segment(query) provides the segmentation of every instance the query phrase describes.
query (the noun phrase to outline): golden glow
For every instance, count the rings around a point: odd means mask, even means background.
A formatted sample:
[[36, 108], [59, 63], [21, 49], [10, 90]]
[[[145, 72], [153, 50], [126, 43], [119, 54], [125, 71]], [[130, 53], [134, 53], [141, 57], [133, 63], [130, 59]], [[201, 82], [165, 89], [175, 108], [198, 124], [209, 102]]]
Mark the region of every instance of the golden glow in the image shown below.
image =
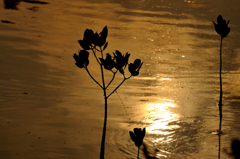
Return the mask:
[[[166, 134], [168, 137], [167, 141], [165, 137], [164, 142], [171, 142], [172, 139], [171, 136], [174, 132], [173, 128], [174, 129], [180, 127], [177, 125], [176, 124], [179, 118], [179, 115], [172, 112], [171, 113], [171, 108], [177, 107], [176, 106], [173, 100], [163, 99], [162, 99], [157, 103], [146, 103], [145, 110], [146, 112], [150, 112], [149, 113], [147, 116], [146, 122], [151, 124], [147, 129], [148, 134], [163, 135], [165, 136]], [[160, 138], [153, 138], [153, 142], [162, 142], [163, 138], [159, 137]], [[171, 123], [176, 123], [174, 124]]]
[[161, 81], [171, 81], [171, 78], [160, 77], [160, 75], [155, 76], [157, 77], [135, 77], [136, 79], [147, 80], [157, 80], [157, 79]]

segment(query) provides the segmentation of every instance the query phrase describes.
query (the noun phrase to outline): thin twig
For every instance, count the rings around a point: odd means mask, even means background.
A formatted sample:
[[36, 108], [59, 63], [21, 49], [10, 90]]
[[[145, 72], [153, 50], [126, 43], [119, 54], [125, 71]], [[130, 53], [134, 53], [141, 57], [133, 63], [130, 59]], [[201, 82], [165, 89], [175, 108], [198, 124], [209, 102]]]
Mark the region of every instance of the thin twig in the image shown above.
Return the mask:
[[103, 58], [103, 51], [101, 47], [100, 46], [100, 50], [102, 58]]
[[[94, 48], [92, 48], [92, 51], [98, 63], [101, 65], [101, 64], [98, 59], [94, 50]], [[95, 49], [97, 50], [96, 47]]]
[[[99, 63], [101, 68], [101, 70], [102, 80], [104, 93], [105, 93], [107, 92], [104, 90], [106, 90], [104, 76], [103, 65]], [[100, 50], [101, 48], [100, 52], [101, 50], [101, 55], [103, 59], [103, 52], [101, 47]], [[103, 95], [105, 96], [106, 94]]]
[[106, 87], [106, 90], [110, 84], [111, 84], [114, 79], [117, 72], [118, 71], [115, 72], [111, 71], [113, 72], [113, 76], [111, 80]]
[[103, 89], [103, 88], [94, 78], [90, 73], [88, 69], [86, 68], [88, 67], [84, 67], [89, 75], [94, 81], [96, 83]]
[[109, 97], [121, 86], [127, 78], [124, 78], [122, 82], [107, 96], [107, 99]]

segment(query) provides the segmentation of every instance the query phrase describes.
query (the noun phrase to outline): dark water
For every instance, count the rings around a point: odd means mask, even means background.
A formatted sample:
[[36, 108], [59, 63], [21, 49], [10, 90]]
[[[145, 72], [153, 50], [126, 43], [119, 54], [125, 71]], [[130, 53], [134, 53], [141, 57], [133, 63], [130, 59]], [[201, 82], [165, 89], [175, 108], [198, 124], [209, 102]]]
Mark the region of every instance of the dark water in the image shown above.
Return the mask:
[[[127, 158], [135, 158], [136, 150], [128, 137], [128, 131], [135, 127], [147, 127], [146, 143], [158, 149], [157, 156], [161, 158], [197, 158], [231, 158], [225, 151], [230, 151], [230, 145], [233, 138], [240, 138], [239, 134], [240, 128], [239, 119], [240, 107], [240, 96], [239, 73], [240, 59], [239, 41], [240, 29], [239, 16], [240, 2], [235, 0], [215, 0], [211, 1], [203, 0], [190, 1], [186, 0], [135, 0], [77, 1], [67, 1], [50, 2], [45, 6], [38, 6], [34, 9], [25, 2], [17, 2], [15, 7], [21, 11], [27, 8], [31, 11], [31, 16], [41, 19], [36, 22], [33, 17], [22, 26], [30, 28], [31, 35], [38, 36], [44, 35], [48, 41], [41, 40], [42, 50], [49, 50], [53, 57], [67, 56], [62, 50], [69, 49], [74, 50], [76, 45], [66, 44], [66, 41], [75, 42], [87, 27], [100, 31], [106, 24], [109, 29], [109, 46], [106, 51], [118, 50], [131, 53], [131, 60], [138, 58], [142, 59], [144, 63], [139, 76], [126, 82], [118, 92], [123, 102], [119, 109], [126, 109], [122, 119], [118, 117], [110, 118], [117, 121], [124, 132], [116, 130], [109, 134], [109, 142]], [[230, 19], [229, 27], [231, 28], [230, 34], [223, 41], [223, 120], [222, 127], [223, 133], [220, 137], [210, 133], [217, 130], [219, 125], [218, 103], [219, 97], [219, 53], [220, 37], [215, 31], [212, 21], [215, 21], [220, 13], [226, 20]], [[4, 19], [18, 24], [22, 19], [12, 18], [18, 13], [10, 14], [14, 11], [5, 11]], [[63, 65], [61, 69], [67, 72], [69, 59]], [[60, 64], [56, 64], [52, 67], [58, 68]], [[3, 30], [10, 29], [2, 26]], [[123, 142], [124, 137], [128, 142]], [[27, 16], [27, 11], [23, 12]], [[51, 65], [46, 61], [47, 65]]]

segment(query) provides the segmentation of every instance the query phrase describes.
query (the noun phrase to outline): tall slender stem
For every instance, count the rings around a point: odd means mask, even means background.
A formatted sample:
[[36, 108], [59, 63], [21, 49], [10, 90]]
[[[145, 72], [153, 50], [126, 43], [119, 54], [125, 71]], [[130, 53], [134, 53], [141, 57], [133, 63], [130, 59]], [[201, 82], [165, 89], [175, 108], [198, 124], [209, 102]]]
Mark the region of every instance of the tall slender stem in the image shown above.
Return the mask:
[[[101, 64], [100, 64], [102, 79], [103, 91], [104, 95], [105, 107], [105, 111], [104, 120], [103, 131], [101, 145], [100, 155], [100, 159], [104, 159], [105, 149], [105, 142], [106, 134], [107, 118], [107, 98], [108, 98], [106, 94], [106, 89], [104, 77], [103, 65]], [[101, 50], [101, 54], [102, 58], [103, 58], [102, 48]]]
[[222, 93], [223, 95], [222, 88], [222, 41], [223, 39], [221, 35], [220, 51], [220, 78], [219, 76], [220, 80], [220, 93], [219, 106], [219, 110], [220, 120], [219, 127], [219, 131], [221, 131], [222, 117]]
[[219, 138], [219, 144], [218, 155], [218, 159], [222, 158], [221, 157], [221, 134], [220, 133], [218, 134]]
[[[105, 147], [105, 143], [106, 133], [107, 119], [107, 98], [108, 97], [104, 96], [105, 100], [105, 109], [104, 122], [103, 131], [101, 145], [100, 159], [104, 159]], [[105, 93], [104, 93], [105, 95], [107, 94]], [[106, 92], [105, 90], [104, 92]]]

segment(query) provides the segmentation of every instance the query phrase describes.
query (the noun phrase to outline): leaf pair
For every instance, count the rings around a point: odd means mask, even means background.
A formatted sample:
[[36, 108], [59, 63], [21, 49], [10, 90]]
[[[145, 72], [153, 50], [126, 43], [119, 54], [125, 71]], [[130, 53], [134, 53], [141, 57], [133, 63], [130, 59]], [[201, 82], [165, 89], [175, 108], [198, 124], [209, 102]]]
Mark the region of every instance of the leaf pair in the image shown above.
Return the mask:
[[137, 59], [133, 62], [135, 63], [130, 63], [129, 66], [129, 72], [130, 72], [132, 76], [137, 76], [139, 73], [139, 71], [143, 63], [143, 61], [142, 63], [140, 59]]
[[114, 56], [115, 62], [115, 68], [122, 74], [124, 74], [124, 70], [126, 67], [127, 66], [130, 54], [128, 53], [127, 52], [124, 56], [120, 51], [116, 50], [114, 54], [113, 52]]
[[113, 70], [111, 69], [115, 67], [114, 57], [113, 57], [108, 53], [107, 52], [106, 57], [105, 59], [101, 58], [99, 58], [101, 62], [101, 63], [104, 67], [104, 68], [108, 70]]
[[124, 74], [124, 70], [128, 63], [128, 61], [130, 54], [128, 53], [127, 52], [124, 56], [120, 51], [116, 50], [114, 54], [114, 56], [113, 56], [108, 53], [107, 52], [106, 57], [105, 59], [101, 58], [99, 58], [101, 62], [101, 63], [104, 67], [105, 69], [110, 70], [114, 68], [115, 68], [120, 71], [121, 74]]
[[230, 27], [229, 29], [228, 25], [230, 21], [229, 19], [227, 23], [220, 14], [217, 18], [217, 25], [213, 20], [213, 23], [215, 27], [216, 32], [220, 35], [221, 35], [222, 38], [224, 38], [229, 34], [230, 30]]
[[132, 140], [138, 148], [142, 145], [143, 141], [143, 139], [145, 136], [146, 132], [145, 127], [142, 131], [141, 128], [134, 128], [132, 133], [132, 131], [129, 131], [130, 136]]
[[[83, 49], [86, 50], [92, 49], [93, 46], [92, 45], [101, 47], [106, 43], [106, 39], [108, 34], [108, 31], [107, 26], [105, 26], [102, 31], [102, 32], [98, 34], [97, 32], [95, 33], [90, 29], [86, 29], [84, 33], [84, 37], [83, 40], [79, 40], [78, 42]], [[106, 44], [105, 47], [106, 49]]]
[[88, 60], [89, 54], [90, 53], [85, 50], [80, 50], [78, 55], [75, 53], [73, 56], [76, 62], [75, 64], [80, 68], [87, 67], [89, 63], [89, 58]]

